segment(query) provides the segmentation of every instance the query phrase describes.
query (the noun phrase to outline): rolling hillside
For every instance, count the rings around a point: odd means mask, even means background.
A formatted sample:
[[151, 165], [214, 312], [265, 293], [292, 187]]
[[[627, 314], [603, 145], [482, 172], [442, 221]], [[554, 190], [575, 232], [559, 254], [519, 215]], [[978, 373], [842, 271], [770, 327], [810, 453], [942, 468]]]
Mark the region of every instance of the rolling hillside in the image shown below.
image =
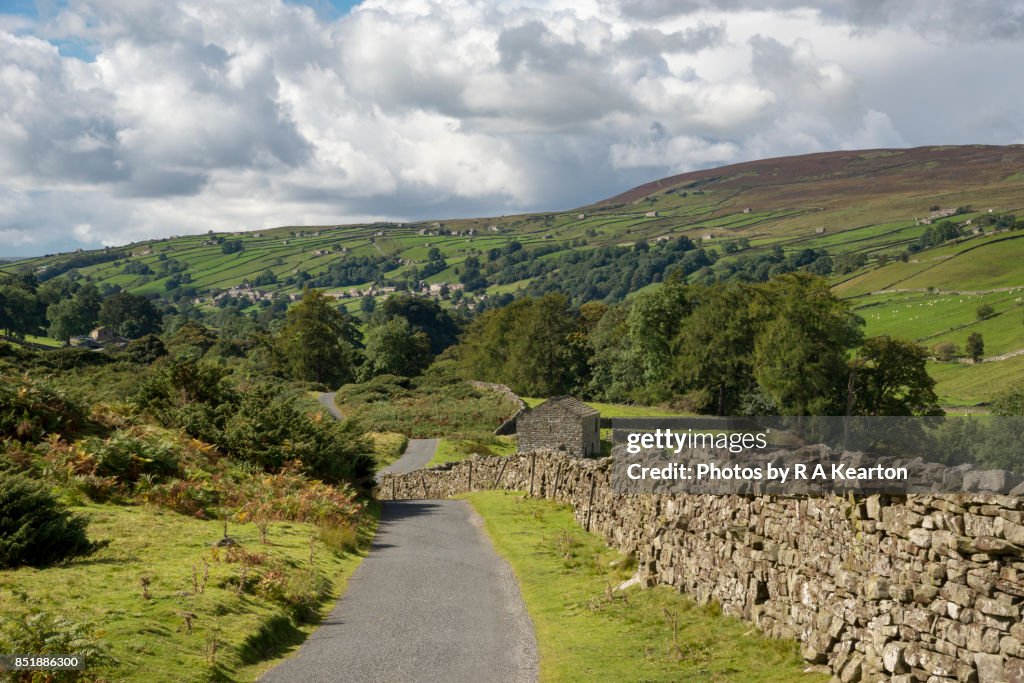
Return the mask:
[[[849, 299], [866, 322], [867, 333], [905, 336], [928, 346], [949, 341], [962, 349], [968, 333], [981, 332], [990, 361], [977, 366], [936, 363], [934, 370], [944, 402], [955, 406], [983, 401], [994, 388], [1024, 377], [1024, 363], [1012, 353], [1024, 349], [1024, 231], [1013, 215], [1024, 213], [1024, 146], [957, 146], [891, 150], [845, 151], [757, 161], [678, 175], [649, 183], [596, 204], [560, 212], [395, 224], [284, 227], [254, 232], [212, 233], [147, 241], [101, 252], [64, 253], [0, 264], [0, 272], [32, 272], [44, 279], [71, 269], [100, 286], [210, 305], [219, 293], [249, 282], [257, 296], [295, 295], [306, 285], [321, 286], [355, 311], [369, 288], [420, 286], [456, 285], [467, 277], [467, 265], [496, 263], [464, 299], [541, 291], [580, 276], [570, 265], [590, 254], [606, 254], [608, 263], [625, 263], [626, 248], [645, 240], [660, 265], [679, 266], [685, 253], [668, 251], [683, 236], [691, 241], [688, 276], [703, 281], [774, 271], [785, 258], [801, 267], [823, 266], [838, 295]], [[611, 301], [660, 281], [661, 272], [631, 279], [606, 296]], [[929, 231], [944, 221], [957, 227], [953, 238], [931, 239]], [[522, 252], [514, 269], [496, 258], [517, 242]], [[979, 320], [977, 308], [989, 304], [994, 314]]]

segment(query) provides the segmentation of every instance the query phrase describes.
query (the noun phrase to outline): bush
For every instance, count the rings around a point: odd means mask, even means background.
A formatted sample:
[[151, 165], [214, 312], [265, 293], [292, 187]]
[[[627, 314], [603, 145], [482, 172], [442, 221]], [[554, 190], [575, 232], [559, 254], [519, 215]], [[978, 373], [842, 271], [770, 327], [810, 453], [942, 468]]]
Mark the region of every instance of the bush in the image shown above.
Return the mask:
[[75, 621], [64, 615], [55, 616], [46, 612], [23, 612], [4, 619], [4, 630], [0, 634], [0, 651], [25, 655], [61, 655], [74, 654], [83, 657], [86, 667], [78, 671], [47, 671], [45, 677], [38, 677], [39, 671], [16, 672], [9, 680], [18, 681], [46, 681], [50, 683], [98, 680], [98, 673], [119, 663], [109, 653], [109, 647], [98, 639], [96, 630], [91, 623]]
[[336, 392], [336, 402], [340, 404], [349, 402], [366, 403], [386, 403], [409, 395], [410, 379], [387, 374], [377, 376], [364, 383], [356, 384], [349, 384], [342, 387]]
[[237, 508], [235, 520], [242, 523], [253, 522], [260, 524], [279, 521], [306, 522], [325, 527], [349, 527], [355, 530], [364, 508], [353, 489], [345, 485], [331, 486], [316, 480], [312, 480], [293, 469], [289, 468], [281, 473], [248, 478], [238, 482], [226, 495], [224, 502], [226, 508]]
[[953, 342], [941, 342], [934, 345], [933, 350], [933, 354], [938, 360], [947, 362], [955, 359], [958, 354], [958, 348]]
[[156, 334], [148, 334], [129, 343], [122, 353], [129, 360], [135, 363], [148, 365], [160, 358], [167, 355], [167, 350], [162, 340]]
[[89, 439], [82, 444], [82, 449], [92, 457], [95, 463], [94, 473], [102, 477], [115, 477], [122, 482], [135, 483], [141, 475], [151, 475], [160, 478], [178, 474], [178, 458], [173, 449], [156, 438], [139, 438], [124, 432], [118, 432], [107, 440]]
[[156, 485], [152, 487], [142, 495], [143, 499], [152, 504], [165, 507], [179, 513], [201, 519], [211, 518], [216, 514], [215, 510], [220, 504], [222, 497], [222, 491], [218, 488], [219, 480], [215, 481], [202, 479], [176, 479], [166, 483]]
[[89, 554], [98, 547], [86, 538], [87, 519], [70, 514], [66, 508], [56, 500], [44, 484], [22, 474], [2, 473], [0, 477], [0, 568], [12, 568], [24, 565], [39, 567], [72, 557]]
[[113, 361], [107, 354], [95, 352], [89, 349], [77, 347], [65, 347], [45, 352], [40, 355], [38, 365], [44, 367], [50, 368], [61, 371], [79, 368], [107, 365]]
[[30, 379], [26, 376], [6, 376], [0, 376], [0, 438], [13, 438], [22, 442], [40, 440], [45, 434], [54, 433], [66, 436], [75, 432], [85, 420], [85, 412], [81, 405], [48, 384]]
[[271, 471], [279, 470], [291, 461], [299, 461], [307, 474], [329, 483], [346, 481], [358, 485], [369, 484], [373, 472], [372, 445], [353, 421], [338, 422], [324, 416], [323, 412], [306, 410], [301, 399], [280, 391], [280, 387], [265, 383], [242, 393], [240, 407], [225, 424], [223, 446], [234, 457], [260, 466]]

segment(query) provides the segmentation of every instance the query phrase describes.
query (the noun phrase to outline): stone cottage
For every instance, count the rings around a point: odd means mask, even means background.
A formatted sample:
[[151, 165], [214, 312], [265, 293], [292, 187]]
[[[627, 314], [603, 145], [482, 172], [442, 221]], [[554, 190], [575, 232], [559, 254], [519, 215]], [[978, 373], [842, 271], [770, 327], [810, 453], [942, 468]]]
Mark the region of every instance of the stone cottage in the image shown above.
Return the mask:
[[516, 419], [517, 449], [520, 453], [538, 449], [558, 449], [576, 457], [584, 457], [600, 454], [600, 419], [599, 412], [573, 397], [563, 396], [552, 398], [532, 409], [526, 411]]

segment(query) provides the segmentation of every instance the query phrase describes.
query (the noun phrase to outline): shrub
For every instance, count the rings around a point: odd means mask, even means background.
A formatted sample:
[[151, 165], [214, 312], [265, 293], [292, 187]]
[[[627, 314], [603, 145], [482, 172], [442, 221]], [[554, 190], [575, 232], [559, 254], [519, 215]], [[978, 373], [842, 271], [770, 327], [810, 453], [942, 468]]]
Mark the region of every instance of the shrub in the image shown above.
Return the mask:
[[955, 359], [958, 354], [958, 349], [955, 343], [949, 342], [941, 342], [934, 345], [933, 349], [933, 353], [938, 360], [947, 362]]
[[122, 482], [135, 483], [142, 474], [164, 477], [178, 474], [178, 457], [172, 448], [155, 438], [139, 438], [124, 432], [118, 432], [113, 436], [104, 440], [93, 438], [86, 441], [81, 447], [95, 460], [95, 474], [104, 477], [115, 477]]
[[48, 384], [30, 379], [26, 376], [0, 376], [0, 438], [6, 437], [22, 441], [37, 441], [50, 432], [66, 436], [78, 429], [85, 420], [85, 413], [81, 405]]
[[366, 382], [358, 384], [349, 384], [342, 387], [337, 392], [336, 399], [337, 403], [357, 402], [366, 403], [389, 402], [409, 395], [410, 381], [406, 378], [393, 375], [379, 375]]
[[293, 521], [336, 525], [353, 524], [364, 508], [357, 498], [353, 489], [347, 486], [331, 486], [319, 481], [310, 479], [291, 468], [286, 468], [283, 472], [271, 475], [264, 475], [241, 481], [226, 494], [225, 506], [238, 508], [237, 520], [241, 522]]
[[147, 502], [174, 510], [176, 512], [200, 519], [205, 519], [214, 516], [213, 509], [220, 504], [222, 492], [218, 486], [219, 480], [191, 479], [176, 479], [169, 482], [153, 486], [142, 495], [143, 499]]
[[351, 522], [343, 522], [325, 521], [318, 526], [318, 534], [320, 541], [337, 553], [342, 555], [355, 551], [359, 546], [358, 527]]
[[97, 353], [89, 349], [77, 347], [64, 347], [47, 352], [39, 357], [39, 365], [61, 371], [79, 368], [106, 365], [112, 362], [108, 355], [101, 353]]
[[0, 478], [0, 568], [12, 568], [24, 565], [40, 567], [72, 557], [89, 554], [98, 547], [86, 538], [87, 519], [70, 514], [66, 508], [56, 500], [43, 483], [29, 478], [23, 474], [1, 473]]
[[156, 334], [148, 334], [129, 343], [122, 353], [126, 358], [135, 363], [148, 365], [156, 361], [157, 359], [167, 355], [167, 350], [162, 340]]
[[279, 568], [275, 567], [261, 573], [253, 582], [252, 591], [259, 595], [288, 609], [299, 623], [312, 623], [317, 619], [320, 603], [330, 594], [330, 583], [326, 578], [312, 570], [300, 570]]
[[64, 615], [53, 615], [47, 612], [22, 612], [17, 614], [12, 614], [5, 620], [3, 629], [0, 633], [0, 651], [28, 655], [61, 655], [72, 654], [81, 656], [84, 660], [85, 669], [74, 671], [47, 671], [45, 677], [38, 677], [39, 671], [15, 672], [13, 677], [6, 680], [21, 681], [46, 681], [50, 683], [97, 680], [100, 672], [119, 663], [109, 653], [109, 647], [98, 638], [96, 629], [91, 623], [75, 621]]
[[116, 477], [103, 477], [92, 474], [74, 475], [70, 482], [73, 490], [85, 495], [91, 501], [101, 503], [121, 498], [125, 490]]
[[155, 414], [164, 425], [184, 429], [188, 434], [213, 444], [229, 455], [246, 462], [253, 463], [268, 471], [276, 471], [293, 461], [300, 461], [306, 473], [330, 483], [345, 481], [368, 486], [373, 470], [372, 447], [355, 423], [324, 420], [322, 412], [313, 409], [308, 399], [293, 387], [281, 382], [263, 382], [237, 389], [224, 382], [226, 371], [209, 364], [186, 360], [175, 360], [167, 363], [146, 383], [136, 398], [139, 407]]
[[353, 421], [338, 422], [324, 417], [321, 411], [307, 411], [302, 402], [289, 394], [284, 394], [273, 384], [263, 384], [242, 393], [240, 409], [225, 423], [223, 445], [230, 454], [244, 461], [255, 463], [270, 471], [279, 470], [291, 461], [299, 461], [305, 473], [329, 483], [349, 482], [359, 485], [368, 484], [373, 473], [372, 446]]

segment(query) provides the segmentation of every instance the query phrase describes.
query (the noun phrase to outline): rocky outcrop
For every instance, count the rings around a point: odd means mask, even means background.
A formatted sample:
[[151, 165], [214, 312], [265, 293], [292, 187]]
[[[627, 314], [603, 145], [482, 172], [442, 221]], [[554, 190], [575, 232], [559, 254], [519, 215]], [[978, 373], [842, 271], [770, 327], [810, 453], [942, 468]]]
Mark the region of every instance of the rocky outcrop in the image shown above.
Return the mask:
[[901, 682], [1024, 682], [1024, 498], [991, 493], [819, 496], [672, 494], [625, 495], [612, 489], [610, 459], [582, 460], [554, 452], [542, 451], [506, 457], [474, 457], [453, 465], [383, 478], [375, 491], [381, 499], [441, 498], [470, 490], [505, 488], [571, 504], [582, 527], [603, 535], [609, 544], [636, 556], [642, 583], [672, 585], [702, 602], [718, 601], [725, 612], [751, 621], [769, 636], [797, 639], [808, 662], [829, 666], [840, 682], [887, 680]]

